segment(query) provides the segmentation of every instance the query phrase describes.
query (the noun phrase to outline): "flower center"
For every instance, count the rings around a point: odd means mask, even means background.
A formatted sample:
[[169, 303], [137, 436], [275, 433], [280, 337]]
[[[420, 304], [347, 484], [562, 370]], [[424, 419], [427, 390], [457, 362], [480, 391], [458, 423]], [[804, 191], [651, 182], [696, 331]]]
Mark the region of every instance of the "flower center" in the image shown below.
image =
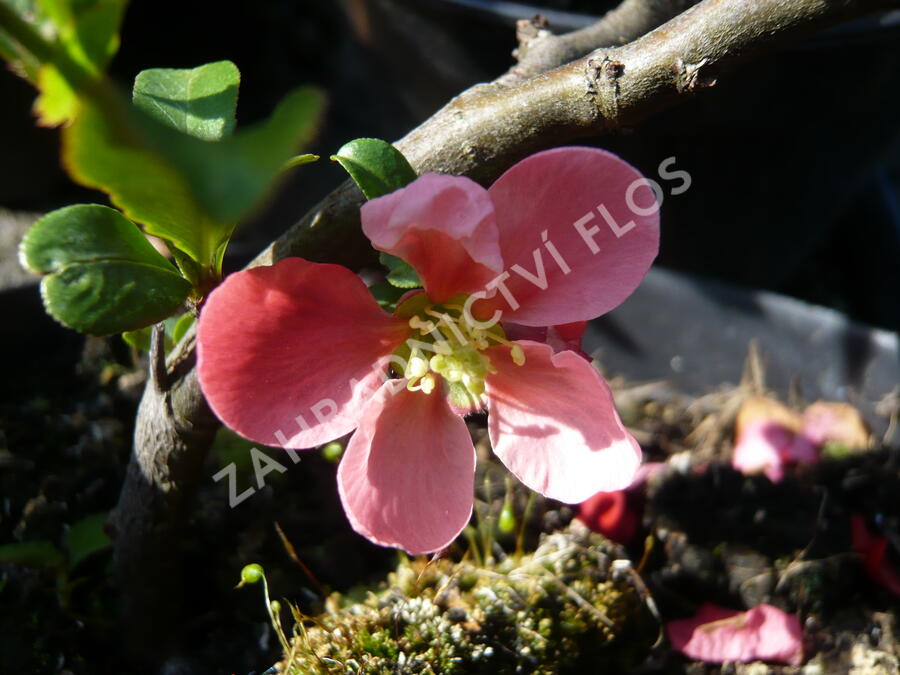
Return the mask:
[[399, 316], [408, 317], [412, 335], [395, 353], [410, 391], [421, 391], [429, 395], [439, 383], [444, 385], [455, 405], [461, 408], [480, 408], [484, 405], [485, 377], [490, 372], [496, 372], [484, 350], [496, 343], [510, 346], [512, 361], [521, 366], [526, 358], [520, 346], [506, 339], [505, 333], [498, 323], [487, 327], [471, 318], [465, 310], [466, 295], [457, 296], [442, 304], [434, 304], [424, 292], [411, 297], [398, 306], [395, 313]]

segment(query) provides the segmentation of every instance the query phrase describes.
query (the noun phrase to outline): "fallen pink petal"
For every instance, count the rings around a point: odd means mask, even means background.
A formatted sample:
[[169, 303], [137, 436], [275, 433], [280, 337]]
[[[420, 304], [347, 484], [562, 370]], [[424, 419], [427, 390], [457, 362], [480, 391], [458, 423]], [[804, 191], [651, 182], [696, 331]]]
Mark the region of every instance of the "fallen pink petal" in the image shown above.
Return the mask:
[[816, 464], [820, 459], [820, 441], [806, 433], [803, 415], [771, 398], [763, 396], [752, 396], [743, 402], [738, 412], [735, 428], [736, 439], [732, 455], [732, 467], [747, 475], [762, 473], [775, 483], [780, 482], [789, 470], [796, 466]]
[[576, 517], [590, 529], [601, 534], [618, 543], [626, 545], [632, 542], [640, 529], [645, 500], [645, 488], [647, 481], [664, 470], [666, 463], [656, 462], [644, 462], [637, 471], [631, 484], [624, 490], [609, 492], [599, 492], [578, 505]]
[[816, 445], [801, 434], [797, 434], [777, 423], [764, 420], [759, 420], [747, 424], [742, 430], [733, 450], [732, 465], [735, 469], [745, 474], [763, 473], [774, 482], [779, 482], [783, 479], [788, 466], [799, 464], [815, 464], [819, 459], [819, 453]]
[[690, 658], [711, 663], [764, 661], [785, 663], [796, 666], [802, 664], [802, 630], [799, 618], [768, 604], [761, 604], [745, 612], [729, 609], [709, 603], [704, 603], [693, 617], [671, 621], [666, 624], [667, 633], [673, 648]]
[[830, 441], [842, 444], [851, 449], [863, 449], [868, 446], [870, 439], [870, 434], [858, 410], [850, 404], [837, 402], [818, 401], [807, 407], [803, 414], [803, 435], [815, 444], [820, 445]]
[[900, 569], [892, 560], [888, 552], [890, 543], [886, 537], [871, 535], [862, 516], [854, 513], [851, 517], [851, 526], [852, 546], [854, 551], [862, 555], [864, 568], [871, 581], [885, 588], [900, 598]]
[[633, 540], [639, 528], [642, 508], [637, 499], [633, 498], [629, 500], [628, 492], [624, 491], [600, 492], [586, 500], [579, 505], [576, 517], [593, 531], [599, 533], [620, 544], [627, 545]]

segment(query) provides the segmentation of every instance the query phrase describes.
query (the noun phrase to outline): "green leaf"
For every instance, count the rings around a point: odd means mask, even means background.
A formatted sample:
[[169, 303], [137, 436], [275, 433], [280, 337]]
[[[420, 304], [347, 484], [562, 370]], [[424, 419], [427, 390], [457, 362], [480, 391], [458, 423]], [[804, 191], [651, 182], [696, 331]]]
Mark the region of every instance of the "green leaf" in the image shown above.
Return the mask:
[[111, 541], [104, 529], [107, 518], [106, 513], [98, 513], [83, 518], [69, 528], [67, 540], [68, 564], [70, 569], [75, 567], [83, 560], [95, 553], [111, 546]]
[[155, 323], [176, 309], [186, 297], [191, 286], [180, 277], [157, 268], [130, 261], [99, 261], [89, 264], [74, 265], [43, 279], [41, 287], [42, 295], [47, 312], [64, 325], [80, 332], [104, 336]]
[[[128, 345], [137, 350], [143, 352], [149, 352], [151, 347], [151, 341], [154, 324], [134, 331], [126, 331], [122, 333], [122, 338]], [[177, 331], [179, 322], [185, 318], [193, 318], [192, 314], [185, 314], [181, 316], [171, 316], [167, 318], [162, 322], [164, 326], [164, 350], [167, 354], [172, 349], [177, 341], [174, 337]]]
[[268, 120], [216, 142], [203, 141], [166, 126], [142, 111], [113, 100], [101, 106], [93, 101], [85, 102], [75, 121], [63, 130], [63, 162], [70, 174], [84, 185], [105, 190], [113, 202], [131, 219], [142, 224], [147, 232], [167, 240], [199, 264], [202, 270], [219, 272], [222, 255], [236, 223], [253, 209], [270, 189], [282, 166], [294, 153], [298, 145], [310, 139], [315, 130], [322, 107], [322, 96], [313, 89], [299, 89], [287, 97]]
[[[131, 219], [144, 225], [145, 231], [169, 241], [202, 266], [211, 265], [216, 247], [230, 236], [234, 224], [212, 221], [193, 193], [189, 180], [165, 153], [154, 147], [143, 127], [164, 126], [121, 101], [115, 101], [105, 109], [87, 100], [74, 122], [63, 129], [63, 162], [71, 176], [84, 185], [106, 191], [112, 201]], [[212, 145], [165, 128], [174, 139], [172, 143], [180, 141]], [[110, 110], [111, 105], [117, 105], [118, 110]]]
[[401, 188], [413, 181], [417, 176], [407, 160], [397, 149], [383, 140], [371, 138], [360, 138], [349, 142], [340, 148], [331, 159], [340, 163], [356, 183], [367, 199], [379, 197]]
[[118, 31], [128, 0], [38, 0], [38, 3], [53, 24], [58, 36], [58, 43], [72, 60], [84, 67], [90, 72], [97, 74], [102, 73], [118, 49], [119, 41]]
[[67, 81], [54, 66], [48, 64], [41, 67], [38, 72], [37, 79], [37, 86], [41, 93], [35, 101], [34, 109], [40, 125], [53, 127], [61, 125], [74, 117], [78, 109], [78, 97]]
[[404, 290], [396, 287], [386, 282], [374, 284], [368, 288], [379, 305], [384, 309], [392, 313], [397, 302], [405, 292]]
[[20, 565], [28, 567], [57, 567], [63, 564], [63, 555], [52, 542], [45, 540], [33, 540], [31, 541], [17, 542], [0, 546], [0, 563], [6, 563]]
[[[166, 112], [173, 114], [179, 100], [189, 108], [175, 128], [125, 101], [99, 70], [118, 46], [115, 32], [125, 0], [42, 0], [50, 31], [26, 21], [20, 5], [32, 7], [27, 0], [0, 0], [0, 48], [6, 56], [25, 55], [18, 65], [47, 89], [37, 108], [48, 123], [70, 122], [62, 128], [62, 161], [71, 177], [84, 185], [103, 190], [126, 215], [197, 263], [196, 269], [179, 259], [178, 264], [202, 295], [218, 280], [224, 250], [236, 224], [250, 213], [272, 187], [285, 164], [314, 133], [324, 104], [319, 91], [304, 87], [291, 92], [266, 121], [212, 143], [205, 139], [226, 133], [233, 124], [232, 102], [228, 84], [234, 74], [231, 64], [211, 64], [213, 79], [203, 78], [202, 91], [188, 84], [186, 95], [170, 92]], [[160, 103], [159, 78], [139, 82], [138, 97], [149, 110], [152, 96]], [[217, 124], [209, 118], [207, 93], [212, 89], [222, 94], [213, 94]], [[179, 129], [203, 135], [200, 139]], [[160, 105], [154, 111], [162, 117]]]
[[146, 327], [130, 331], [124, 331], [121, 335], [126, 344], [139, 352], [149, 352], [151, 345], [151, 337], [153, 328], [152, 325]]
[[189, 69], [153, 69], [141, 71], [135, 79], [133, 90], [133, 101], [136, 106], [163, 123], [186, 134], [208, 141], [218, 140], [233, 133], [235, 125], [235, 115], [240, 77], [237, 67], [231, 61], [220, 61]]
[[[9, 21], [0, 21], [0, 54], [17, 74], [35, 84], [41, 65], [40, 59], [9, 32]], [[39, 4], [34, 0], [0, 0], [0, 5], [5, 5], [5, 9], [21, 19], [25, 19], [38, 35], [48, 38], [55, 38], [55, 31], [52, 24]]]
[[188, 179], [195, 194], [207, 213], [215, 220], [221, 222], [236, 222], [250, 213], [272, 186], [287, 161], [294, 156], [297, 148], [312, 139], [317, 128], [324, 101], [320, 91], [307, 87], [300, 87], [287, 95], [279, 104], [268, 119], [237, 132], [233, 136], [216, 143], [177, 143], [170, 137], [156, 136], [167, 154]]
[[157, 252], [136, 227], [115, 210], [100, 205], [75, 205], [49, 213], [32, 226], [20, 246], [20, 258], [24, 266], [45, 276], [40, 287], [47, 311], [60, 322], [82, 332], [104, 335], [135, 329], [157, 322], [174, 312], [187, 296], [190, 286], [167, 260]]
[[56, 126], [73, 119], [78, 110], [79, 101], [73, 84], [59, 69], [92, 77], [100, 76], [119, 47], [118, 33], [127, 0], [38, 0], [39, 11], [34, 14], [27, 10], [22, 16], [55, 48], [49, 60], [39, 64], [30, 77], [40, 92], [34, 108], [42, 125]]
[[379, 260], [381, 264], [387, 267], [389, 271], [386, 278], [391, 285], [402, 289], [411, 289], [421, 287], [422, 283], [414, 269], [407, 263], [398, 257], [382, 252], [379, 255]]
[[172, 339], [174, 344], [178, 344], [190, 328], [195, 323], [196, 317], [190, 313], [186, 313], [177, 319], [172, 331]]

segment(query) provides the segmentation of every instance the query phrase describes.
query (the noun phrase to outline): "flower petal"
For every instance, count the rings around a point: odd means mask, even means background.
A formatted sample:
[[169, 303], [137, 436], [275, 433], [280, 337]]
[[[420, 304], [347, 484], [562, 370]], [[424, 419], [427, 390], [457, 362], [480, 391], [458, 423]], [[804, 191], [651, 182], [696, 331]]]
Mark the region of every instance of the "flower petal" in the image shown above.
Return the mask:
[[626, 545], [633, 539], [638, 531], [643, 505], [639, 496], [629, 498], [629, 494], [623, 490], [610, 492], [600, 492], [580, 504], [576, 516], [582, 522], [591, 530], [602, 534], [613, 541]]
[[870, 434], [862, 417], [857, 409], [848, 403], [817, 401], [806, 408], [803, 414], [803, 434], [814, 444], [821, 445], [829, 441], [834, 441], [845, 445], [851, 449], [860, 449], [868, 447]]
[[503, 269], [492, 203], [486, 190], [468, 178], [435, 174], [426, 174], [399, 190], [363, 204], [361, 215], [363, 231], [376, 248], [407, 261], [418, 273], [431, 300], [440, 304], [461, 293], [470, 293], [480, 290]]
[[797, 434], [779, 423], [762, 418], [758, 418], [743, 422], [732, 454], [732, 467], [746, 475], [762, 472], [773, 482], [779, 482], [783, 479], [787, 465], [804, 464], [816, 464], [819, 460], [819, 450], [804, 434]]
[[705, 602], [694, 617], [668, 622], [666, 628], [673, 647], [690, 658], [712, 663], [731, 661], [745, 663], [757, 660], [776, 661], [798, 666], [802, 661], [802, 628], [798, 618], [770, 605], [761, 604], [746, 612], [731, 610]]
[[732, 459], [732, 467], [746, 476], [762, 472], [774, 483], [782, 482], [785, 472], [785, 461], [781, 449], [791, 443], [793, 436], [792, 432], [775, 423], [763, 420], [757, 420], [744, 425], [733, 450]]
[[623, 489], [631, 483], [641, 462], [641, 448], [623, 426], [615, 409], [610, 389], [596, 369], [573, 351], [554, 353], [549, 345], [521, 340], [526, 360], [523, 366], [513, 364], [508, 347], [492, 347], [487, 353], [496, 372], [487, 374], [486, 383], [489, 416], [488, 428], [495, 454], [527, 486], [548, 497], [570, 503], [582, 502], [598, 492]]
[[356, 531], [378, 544], [402, 548], [415, 555], [433, 552], [448, 546], [468, 523], [472, 511], [475, 452], [465, 421], [450, 410], [442, 396], [405, 390], [405, 381], [393, 381], [384, 384], [365, 408], [359, 427], [350, 440], [338, 471], [339, 493], [350, 523]]
[[[475, 305], [476, 313], [486, 317], [500, 309], [503, 320], [533, 326], [548, 326], [592, 319], [619, 305], [640, 283], [658, 252], [659, 220], [654, 193], [637, 170], [609, 152], [594, 148], [568, 147], [539, 152], [512, 166], [488, 190], [494, 204], [505, 271], [505, 287], [509, 294], [500, 293]], [[554, 249], [563, 263], [556, 260]]]
[[888, 555], [889, 540], [883, 536], [874, 536], [870, 533], [862, 516], [855, 513], [851, 515], [851, 538], [853, 551], [862, 554], [864, 568], [872, 581], [881, 585], [900, 598], [900, 570], [892, 562], [892, 556]]
[[390, 316], [379, 307], [361, 280], [349, 270], [337, 265], [313, 263], [299, 258], [288, 258], [270, 267], [259, 267], [230, 275], [206, 300], [198, 325], [198, 371], [201, 387], [213, 411], [231, 429], [256, 442], [293, 448], [312, 447], [346, 434], [355, 427], [364, 405], [381, 383], [385, 360], [408, 337], [407, 321]]
[[567, 324], [540, 327], [536, 326], [529, 326], [505, 322], [501, 325], [506, 335], [507, 339], [515, 341], [520, 340], [529, 340], [546, 343], [552, 347], [555, 352], [570, 350], [579, 354], [590, 362], [591, 358], [582, 350], [582, 340], [587, 324], [586, 320]]

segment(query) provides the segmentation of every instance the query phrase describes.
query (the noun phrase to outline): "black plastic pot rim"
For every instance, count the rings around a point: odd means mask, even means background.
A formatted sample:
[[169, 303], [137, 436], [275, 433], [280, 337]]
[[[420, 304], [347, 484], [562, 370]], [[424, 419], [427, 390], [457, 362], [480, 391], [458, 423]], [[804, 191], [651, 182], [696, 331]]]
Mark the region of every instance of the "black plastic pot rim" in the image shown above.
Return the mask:
[[[555, 33], [569, 32], [589, 25], [597, 21], [599, 15], [594, 15], [546, 8], [524, 3], [493, 0], [426, 0], [431, 5], [473, 10], [492, 18], [497, 22], [514, 26], [518, 20], [532, 17], [539, 14], [548, 20], [550, 26]], [[891, 10], [851, 21], [824, 31], [807, 39], [797, 47], [801, 48], [831, 46], [834, 40], [870, 41], [876, 39], [888, 39], [900, 32], [900, 10]]]

